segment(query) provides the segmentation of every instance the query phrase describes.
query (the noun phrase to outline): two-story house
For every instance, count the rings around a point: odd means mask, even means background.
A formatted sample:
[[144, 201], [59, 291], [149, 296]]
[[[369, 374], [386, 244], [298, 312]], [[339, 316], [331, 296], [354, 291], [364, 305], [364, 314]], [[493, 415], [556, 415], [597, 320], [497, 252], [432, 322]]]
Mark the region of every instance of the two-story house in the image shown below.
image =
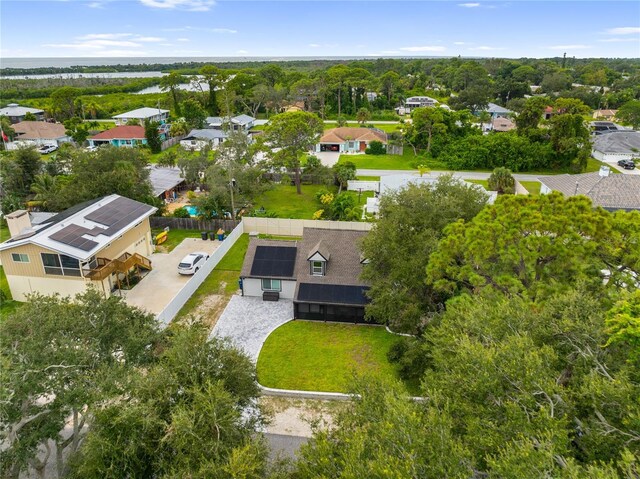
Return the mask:
[[108, 297], [113, 289], [117, 287], [129, 271], [135, 268], [151, 269], [151, 263], [148, 257], [154, 250], [150, 227], [149, 218], [158, 208], [114, 194], [82, 203], [46, 219], [38, 224], [32, 224], [29, 213], [22, 209], [5, 216], [11, 235], [10, 239], [0, 244], [0, 257], [13, 298], [19, 301], [26, 301], [29, 294], [38, 293], [47, 295], [56, 293], [62, 296], [71, 296], [83, 292], [90, 286], [94, 286]]
[[123, 125], [132, 124], [143, 125], [147, 121], [157, 122], [163, 124], [168, 120], [169, 110], [165, 110], [158, 108], [143, 107], [141, 108], [113, 116], [112, 118], [116, 121], [116, 125]]

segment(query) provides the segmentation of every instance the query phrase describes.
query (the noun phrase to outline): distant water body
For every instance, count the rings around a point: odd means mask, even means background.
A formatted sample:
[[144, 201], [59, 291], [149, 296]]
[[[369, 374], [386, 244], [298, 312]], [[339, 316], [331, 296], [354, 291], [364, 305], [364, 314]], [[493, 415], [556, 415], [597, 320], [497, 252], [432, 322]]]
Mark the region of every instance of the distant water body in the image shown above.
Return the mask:
[[119, 57], [91, 58], [81, 57], [75, 58], [71, 57], [57, 58], [0, 58], [0, 68], [39, 68], [52, 67], [65, 68], [77, 66], [100, 66], [123, 65], [163, 64], [199, 62], [203, 63], [212, 62], [218, 63], [233, 62], [262, 61], [331, 60], [347, 60], [360, 59], [372, 57], [272, 57]]

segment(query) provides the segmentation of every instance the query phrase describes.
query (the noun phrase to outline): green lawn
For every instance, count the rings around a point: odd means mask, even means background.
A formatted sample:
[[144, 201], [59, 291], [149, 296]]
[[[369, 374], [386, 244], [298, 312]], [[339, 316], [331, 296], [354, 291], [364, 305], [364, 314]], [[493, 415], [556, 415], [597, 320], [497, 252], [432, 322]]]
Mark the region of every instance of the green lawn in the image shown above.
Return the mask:
[[4, 268], [0, 265], [0, 289], [3, 293], [3, 295], [6, 299], [0, 301], [0, 321], [2, 318], [16, 310], [22, 303], [13, 300], [11, 294], [5, 273], [4, 272]]
[[358, 175], [357, 180], [364, 181], [380, 181], [380, 176], [359, 176]]
[[[333, 392], [350, 392], [353, 374], [377, 375], [389, 379], [398, 379], [395, 367], [388, 362], [386, 355], [393, 344], [398, 341], [398, 337], [389, 333], [381, 326], [339, 324], [307, 321], [292, 321], [276, 329], [267, 339], [259, 355], [257, 366], [258, 380], [264, 386], [276, 388]], [[413, 394], [417, 393], [417, 387], [407, 385], [407, 390]]]
[[7, 225], [6, 224], [2, 224], [1, 226], [0, 224], [0, 242], [3, 242], [9, 239], [10, 237], [9, 229]]
[[530, 194], [535, 196], [540, 194], [541, 183], [537, 181], [520, 181], [520, 184], [529, 191]]
[[302, 194], [298, 196], [295, 186], [277, 184], [254, 201], [254, 205], [256, 209], [264, 208], [269, 213], [275, 213], [279, 218], [311, 219], [315, 211], [322, 209], [315, 197], [315, 193], [327, 186], [321, 185], [301, 185]]
[[[403, 125], [399, 123], [393, 124], [380, 123], [372, 122], [368, 122], [367, 125], [381, 130], [387, 133], [398, 132], [402, 131]], [[332, 129], [337, 128], [337, 123], [324, 123], [324, 131]], [[346, 126], [351, 127], [360, 127], [359, 123], [355, 121], [348, 121]], [[363, 127], [367, 129], [367, 126]]]
[[205, 297], [211, 294], [220, 294], [229, 297], [235, 293], [239, 287], [238, 282], [242, 266], [249, 242], [249, 238], [248, 234], [243, 234], [236, 242], [205, 280], [186, 303], [177, 315], [178, 319], [186, 317], [195, 310]]
[[416, 170], [418, 164], [424, 164], [427, 168], [435, 170], [447, 170], [446, 165], [436, 160], [415, 156], [411, 148], [404, 147], [404, 155], [392, 155], [388, 154], [382, 155], [369, 155], [363, 154], [355, 155], [341, 154], [339, 160], [341, 162], [350, 161], [354, 163], [358, 169], [402, 170]]
[[[170, 252], [186, 238], [200, 238], [200, 230], [193, 230], [171, 229], [168, 233], [168, 239], [163, 243], [157, 246], [158, 252], [165, 253]], [[160, 229], [152, 229], [152, 236], [154, 237], [158, 234], [164, 230]]]
[[482, 180], [470, 179], [468, 180], [464, 180], [467, 182], [477, 184], [482, 186], [486, 189], [488, 190], [488, 180]]

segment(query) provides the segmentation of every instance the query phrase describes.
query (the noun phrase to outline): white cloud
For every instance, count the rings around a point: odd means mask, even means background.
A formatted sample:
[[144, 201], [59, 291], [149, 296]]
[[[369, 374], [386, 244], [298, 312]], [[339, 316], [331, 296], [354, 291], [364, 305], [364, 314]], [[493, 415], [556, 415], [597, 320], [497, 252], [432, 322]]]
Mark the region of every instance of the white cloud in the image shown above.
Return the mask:
[[130, 37], [134, 35], [131, 33], [95, 33], [93, 34], [89, 34], [76, 37], [79, 40], [91, 40], [98, 39], [109, 40]]
[[408, 47], [402, 47], [398, 49], [402, 51], [413, 52], [441, 52], [446, 50], [447, 49], [443, 46], [412, 46]]
[[96, 1], [97, 2], [91, 2], [86, 4], [87, 7], [97, 9], [103, 9], [104, 7], [104, 3]]
[[457, 41], [459, 42], [455, 42], [452, 44], [457, 45], [465, 45], [466, 43], [467, 42]]
[[248, 51], [244, 50], [238, 50], [237, 49], [236, 54], [243, 55], [245, 55], [249, 53]]
[[134, 38], [135, 41], [142, 42], [147, 42], [151, 43], [156, 42], [161, 42], [166, 40], [165, 38], [157, 37], [151, 37], [142, 36]]
[[153, 8], [164, 9], [168, 10], [173, 9], [181, 9], [189, 11], [209, 11], [215, 4], [215, 0], [139, 0], [144, 5]]
[[612, 35], [623, 35], [640, 34], [640, 27], [616, 27], [618, 28], [614, 28], [608, 29], [607, 28], [606, 33]]
[[183, 27], [171, 28], [163, 29], [163, 31], [168, 32], [173, 32], [196, 31], [201, 31], [213, 33], [224, 34], [233, 34], [237, 33], [237, 30], [228, 28], [207, 28], [188, 26]]
[[106, 40], [90, 40], [82, 42], [63, 44], [46, 44], [42, 46], [64, 48], [87, 49], [101, 49], [105, 47], [138, 47], [142, 46], [138, 43], [128, 41]]
[[600, 39], [599, 42], [615, 43], [624, 42], [636, 42], [639, 40], [638, 39], [634, 37], [630, 38], [622, 38], [614, 37], [612, 38]]
[[175, 41], [180, 42], [188, 42], [191, 40], [188, 38], [179, 38]]
[[501, 47], [481, 46], [477, 46], [479, 47], [468, 48], [468, 50], [473, 51], [494, 51], [503, 50], [505, 49]]
[[468, 8], [473, 8], [480, 7], [480, 3], [460, 3], [462, 4], [458, 4], [458, 6]]
[[554, 50], [570, 50], [587, 49], [591, 48], [590, 46], [581, 44], [575, 44], [571, 45], [556, 45], [548, 47], [549, 49]]
[[316, 48], [321, 47], [319, 46], [321, 45], [317, 44], [312, 43], [312, 44], [307, 45], [312, 48]]

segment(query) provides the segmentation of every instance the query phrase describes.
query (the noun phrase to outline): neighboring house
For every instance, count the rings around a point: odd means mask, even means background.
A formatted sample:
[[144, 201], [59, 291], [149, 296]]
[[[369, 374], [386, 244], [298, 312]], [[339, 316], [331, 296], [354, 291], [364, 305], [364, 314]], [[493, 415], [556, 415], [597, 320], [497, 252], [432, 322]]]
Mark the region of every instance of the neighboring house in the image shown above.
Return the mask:
[[124, 125], [131, 123], [142, 125], [147, 121], [154, 121], [163, 124], [167, 121], [169, 114], [169, 110], [165, 110], [157, 108], [144, 107], [117, 115], [111, 117], [116, 121], [116, 125]]
[[360, 243], [366, 232], [344, 230], [304, 228], [302, 240], [298, 242], [284, 241], [272, 241], [252, 239], [246, 255], [241, 274], [243, 295], [263, 297], [264, 300], [293, 299], [293, 314], [296, 319], [331, 321], [364, 322], [364, 307], [370, 301], [365, 294], [369, 287], [360, 278], [363, 266], [367, 261], [361, 256]]
[[395, 109], [398, 114], [401, 115], [410, 114], [414, 109], [422, 107], [433, 107], [437, 106], [439, 102], [435, 99], [427, 96], [415, 96], [407, 98], [402, 106]]
[[613, 122], [609, 121], [593, 121], [589, 123], [592, 132], [596, 135], [600, 135], [612, 132], [623, 131], [632, 131], [632, 129], [626, 128]]
[[512, 114], [513, 114], [513, 111], [506, 108], [500, 106], [494, 103], [488, 103], [486, 108], [477, 112], [476, 111], [476, 115], [480, 115], [480, 112], [485, 112], [489, 113], [492, 119], [499, 118], [506, 118]]
[[180, 169], [175, 167], [161, 167], [154, 165], [149, 167], [149, 180], [152, 186], [154, 196], [164, 200], [170, 200], [176, 198], [178, 192], [185, 186], [185, 180]]
[[590, 198], [594, 206], [598, 206], [610, 211], [621, 210], [640, 210], [640, 175], [610, 174], [609, 168], [605, 166], [596, 172], [572, 175], [566, 174], [539, 178], [541, 185], [540, 194], [548, 194], [555, 190], [567, 196], [584, 195]]
[[381, 130], [373, 128], [345, 127], [341, 127], [327, 130], [321, 138], [315, 148], [315, 152], [328, 151], [332, 151], [344, 153], [363, 153], [369, 145], [371, 141], [379, 141], [387, 145], [387, 134]]
[[498, 132], [505, 132], [510, 131], [516, 128], [516, 126], [514, 122], [508, 118], [500, 117], [496, 117], [491, 121], [490, 126], [490, 130]]
[[117, 147], [134, 147], [148, 144], [145, 135], [145, 131], [144, 127], [137, 125], [129, 125], [125, 126], [117, 126], [111, 129], [102, 132], [88, 139], [91, 146], [111, 145]]
[[25, 107], [19, 105], [15, 103], [11, 103], [5, 107], [0, 109], [0, 116], [7, 116], [12, 124], [18, 123], [23, 121], [28, 112], [32, 114], [36, 117], [37, 121], [44, 121], [44, 110], [39, 109], [35, 108]]
[[[377, 191], [379, 192], [377, 196], [373, 198], [367, 198], [366, 204], [363, 208], [363, 218], [368, 214], [376, 216], [379, 212], [380, 202], [379, 196], [400, 190], [411, 184], [416, 185], [427, 184], [431, 185], [436, 183], [438, 179], [436, 176], [422, 176], [417, 173], [401, 173], [397, 174], [384, 175], [380, 177], [379, 186]], [[459, 180], [468, 186], [472, 186], [483, 191], [487, 196], [487, 204], [493, 204], [497, 197], [497, 192], [486, 190], [483, 186], [476, 184]]]
[[618, 111], [619, 110], [603, 109], [598, 109], [600, 110], [595, 110], [593, 113], [593, 118], [599, 120], [597, 119], [602, 120], [613, 121]]
[[242, 114], [231, 118], [225, 117], [207, 117], [205, 121], [210, 129], [224, 130], [228, 124], [230, 130], [239, 131], [248, 131], [254, 126], [256, 119], [248, 115]]
[[601, 161], [618, 161], [624, 159], [635, 159], [640, 158], [640, 132], [630, 131], [611, 131], [611, 132], [593, 137], [592, 156]]
[[211, 129], [197, 129], [191, 130], [187, 136], [180, 141], [180, 145], [187, 150], [195, 151], [199, 151], [207, 146], [211, 148], [215, 148], [221, 144], [227, 137], [227, 133], [221, 130], [209, 128]]
[[57, 123], [50, 123], [42, 121], [23, 121], [12, 126], [15, 132], [14, 142], [39, 146], [46, 145], [54, 145], [58, 146], [63, 143], [70, 142], [72, 138], [67, 135], [64, 125]]
[[157, 208], [115, 194], [82, 203], [48, 218], [38, 224], [32, 223], [28, 211], [20, 210], [5, 216], [11, 235], [10, 239], [0, 244], [0, 257], [13, 298], [19, 301], [26, 301], [29, 294], [38, 293], [45, 295], [56, 294], [71, 296], [83, 292], [90, 286], [94, 286], [107, 297], [129, 271], [134, 268], [152, 269], [148, 257], [153, 251], [149, 218]]

